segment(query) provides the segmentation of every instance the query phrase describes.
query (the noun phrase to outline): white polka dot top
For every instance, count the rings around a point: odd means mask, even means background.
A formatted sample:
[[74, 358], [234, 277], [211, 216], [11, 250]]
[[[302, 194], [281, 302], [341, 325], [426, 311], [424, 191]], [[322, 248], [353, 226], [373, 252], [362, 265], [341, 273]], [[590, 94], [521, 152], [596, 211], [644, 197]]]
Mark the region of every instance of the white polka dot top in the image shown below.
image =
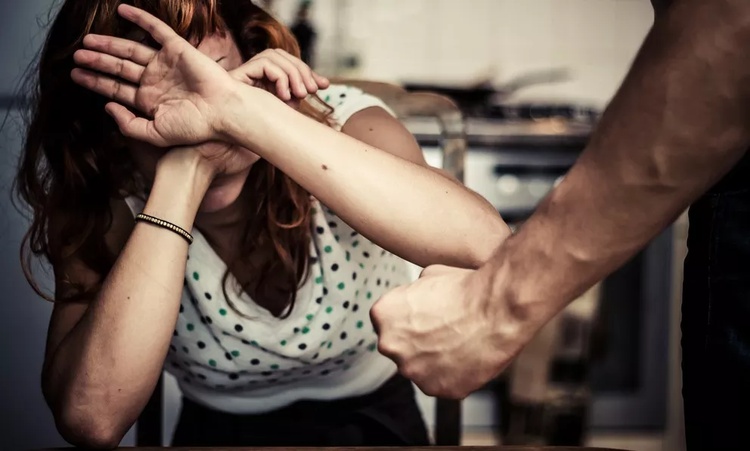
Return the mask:
[[[408, 264], [364, 238], [314, 199], [313, 210], [310, 277], [298, 292], [296, 303], [289, 318], [279, 319], [258, 305], [245, 293], [239, 295], [232, 289], [226, 290], [234, 305], [252, 320], [237, 314], [229, 307], [222, 289], [222, 279], [227, 267], [197, 229], [192, 232], [195, 239], [189, 250], [184, 288], [176, 326], [164, 368], [176, 377], [184, 396], [209, 408], [230, 413], [260, 413], [277, 409], [298, 401], [308, 399], [320, 400], [345, 398], [370, 393], [396, 373], [395, 363], [377, 353], [377, 338], [369, 318], [369, 311], [375, 301], [391, 288], [411, 280]], [[354, 88], [337, 85], [321, 92], [320, 96], [336, 109], [333, 116], [339, 128], [356, 112], [375, 105], [386, 108], [381, 101]], [[128, 203], [135, 214], [142, 210], [143, 203], [135, 198], [129, 198]], [[231, 275], [227, 287], [235, 286]]]

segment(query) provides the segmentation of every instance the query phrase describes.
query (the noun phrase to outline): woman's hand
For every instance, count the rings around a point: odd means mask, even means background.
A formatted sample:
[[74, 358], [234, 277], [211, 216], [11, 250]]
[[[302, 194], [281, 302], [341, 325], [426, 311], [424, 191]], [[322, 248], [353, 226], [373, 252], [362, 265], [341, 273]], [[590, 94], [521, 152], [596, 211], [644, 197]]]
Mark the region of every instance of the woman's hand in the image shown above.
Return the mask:
[[[142, 10], [123, 4], [117, 8], [120, 15], [143, 28], [163, 47], [158, 51], [139, 43], [109, 36], [88, 35], [82, 40], [86, 49], [75, 52], [74, 59], [77, 64], [118, 78], [113, 78], [82, 69], [74, 69], [71, 75], [75, 82], [114, 101], [106, 105], [106, 111], [115, 119], [124, 135], [162, 147], [198, 143], [218, 139], [219, 106], [227, 101], [235, 81], [223, 68], [179, 36], [169, 26]], [[126, 107], [136, 109], [148, 118], [138, 117]]]
[[255, 56], [243, 65], [229, 72], [234, 78], [248, 85], [261, 88], [273, 93], [282, 100], [289, 103], [305, 99], [309, 95], [315, 94], [318, 90], [327, 88], [330, 84], [329, 80], [313, 71], [307, 64], [282, 49], [268, 49]]
[[[223, 109], [236, 92], [237, 81], [257, 87], [275, 87], [275, 94], [286, 101], [302, 98], [328, 85], [328, 80], [315, 74], [299, 60], [279, 50], [265, 51], [230, 73], [178, 35], [166, 24], [145, 11], [124, 4], [117, 7], [120, 15], [146, 30], [162, 47], [158, 51], [136, 42], [110, 36], [90, 35], [85, 37], [83, 43], [86, 48], [75, 52], [74, 59], [77, 64], [93, 70], [74, 69], [71, 75], [75, 83], [114, 100], [105, 109], [115, 120], [125, 136], [162, 147], [195, 144], [222, 139], [221, 128]], [[147, 117], [138, 117], [126, 107], [133, 108]]]

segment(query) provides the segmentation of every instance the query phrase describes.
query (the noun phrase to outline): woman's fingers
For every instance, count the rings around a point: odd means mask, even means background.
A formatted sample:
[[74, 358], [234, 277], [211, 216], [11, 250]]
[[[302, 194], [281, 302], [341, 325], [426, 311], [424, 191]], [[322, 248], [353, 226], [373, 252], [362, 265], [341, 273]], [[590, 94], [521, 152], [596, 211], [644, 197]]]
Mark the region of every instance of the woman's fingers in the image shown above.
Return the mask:
[[74, 53], [74, 60], [77, 64], [99, 72], [109, 74], [121, 79], [138, 84], [146, 67], [135, 63], [131, 61], [116, 57], [105, 53], [101, 53], [89, 50], [79, 50]]
[[[260, 58], [264, 59], [280, 68], [286, 73], [289, 80], [289, 88], [294, 95], [299, 98], [305, 98], [309, 94], [311, 87], [305, 82], [304, 75], [295, 64], [274, 51], [266, 51], [261, 54]], [[316, 86], [312, 88], [312, 92], [316, 92], [317, 88]]]
[[154, 123], [144, 118], [138, 117], [132, 112], [124, 106], [110, 101], [105, 107], [105, 111], [114, 119], [123, 135], [137, 140], [150, 143], [157, 146], [164, 147], [168, 144], [159, 134], [154, 128]]
[[132, 22], [140, 27], [150, 34], [158, 44], [164, 45], [168, 41], [175, 38], [179, 38], [175, 31], [165, 23], [149, 13], [141, 9], [125, 4], [121, 4], [118, 8], [118, 13], [124, 18]]
[[95, 92], [115, 101], [132, 107], [135, 106], [135, 102], [137, 90], [135, 86], [83, 69], [76, 68], [72, 70], [71, 77], [74, 82], [85, 88]]
[[157, 51], [143, 44], [133, 41], [111, 36], [89, 34], [84, 37], [83, 44], [85, 48], [132, 61], [138, 65], [145, 66], [149, 64], [157, 54]]
[[278, 59], [288, 62], [294, 66], [300, 74], [305, 87], [306, 87], [307, 93], [314, 94], [319, 88], [318, 84], [313, 76], [313, 72], [307, 64], [282, 49], [275, 49], [273, 52], [281, 58]]

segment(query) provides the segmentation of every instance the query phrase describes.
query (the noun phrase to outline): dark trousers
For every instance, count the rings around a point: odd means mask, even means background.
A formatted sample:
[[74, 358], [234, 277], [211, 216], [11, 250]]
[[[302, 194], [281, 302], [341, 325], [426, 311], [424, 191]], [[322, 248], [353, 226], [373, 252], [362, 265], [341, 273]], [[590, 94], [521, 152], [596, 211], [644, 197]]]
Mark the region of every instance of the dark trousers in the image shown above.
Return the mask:
[[203, 447], [212, 446], [237, 447], [273, 447], [277, 446], [300, 447], [409, 446], [424, 446], [429, 444], [426, 428], [415, 400], [413, 386], [407, 379], [397, 375], [371, 394], [359, 397], [332, 401], [305, 401], [268, 413], [253, 415], [236, 415], [212, 410], [185, 399], [173, 439], [173, 446]]
[[683, 388], [687, 445], [689, 450], [750, 450], [750, 155], [746, 157], [721, 181], [691, 207], [689, 214], [690, 224], [683, 290], [682, 346]]

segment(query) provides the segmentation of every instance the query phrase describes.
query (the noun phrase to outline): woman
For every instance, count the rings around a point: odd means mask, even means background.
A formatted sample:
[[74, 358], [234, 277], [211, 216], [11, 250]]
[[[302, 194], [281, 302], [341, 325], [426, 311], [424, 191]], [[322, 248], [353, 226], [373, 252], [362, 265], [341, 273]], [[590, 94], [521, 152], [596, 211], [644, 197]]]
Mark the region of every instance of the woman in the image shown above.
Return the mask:
[[136, 0], [132, 8], [117, 0], [67, 0], [54, 21], [39, 63], [39, 79], [19, 177], [20, 193], [33, 209], [34, 221], [27, 237], [32, 251], [49, 259], [55, 271], [55, 306], [50, 324], [42, 387], [62, 435], [74, 445], [114, 447], [138, 417], [164, 367], [177, 377], [185, 398], [173, 445], [254, 446], [426, 445], [425, 428], [409, 381], [397, 375], [397, 366], [377, 352], [377, 337], [367, 317], [372, 303], [388, 289], [408, 280], [404, 259], [422, 266], [439, 263], [462, 267], [478, 267], [509, 232], [491, 205], [426, 163], [416, 142], [378, 100], [346, 86], [332, 86], [297, 59], [298, 49], [287, 30], [248, 0]]

